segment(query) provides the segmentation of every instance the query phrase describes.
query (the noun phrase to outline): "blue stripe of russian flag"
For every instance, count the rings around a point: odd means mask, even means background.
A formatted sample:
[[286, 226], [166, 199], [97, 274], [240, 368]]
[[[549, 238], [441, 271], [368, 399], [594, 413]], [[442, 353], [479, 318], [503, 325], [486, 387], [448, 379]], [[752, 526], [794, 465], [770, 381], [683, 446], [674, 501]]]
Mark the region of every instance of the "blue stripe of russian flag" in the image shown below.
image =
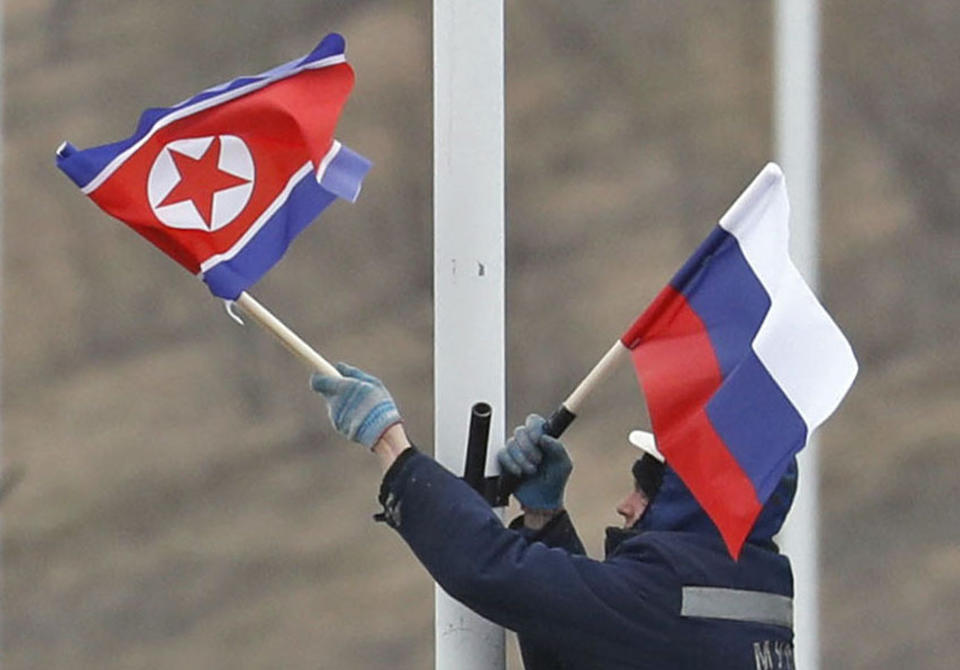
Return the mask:
[[[802, 448], [806, 442], [807, 428], [802, 417], [752, 349], [752, 344], [770, 308], [771, 298], [752, 270], [734, 236], [718, 226], [672, 281], [673, 288], [682, 295], [703, 324], [720, 368], [722, 380], [706, 407], [706, 412], [717, 434], [753, 485], [758, 500], [763, 501], [771, 494], [791, 456]], [[787, 451], [771, 447], [786, 442], [791, 445]]]

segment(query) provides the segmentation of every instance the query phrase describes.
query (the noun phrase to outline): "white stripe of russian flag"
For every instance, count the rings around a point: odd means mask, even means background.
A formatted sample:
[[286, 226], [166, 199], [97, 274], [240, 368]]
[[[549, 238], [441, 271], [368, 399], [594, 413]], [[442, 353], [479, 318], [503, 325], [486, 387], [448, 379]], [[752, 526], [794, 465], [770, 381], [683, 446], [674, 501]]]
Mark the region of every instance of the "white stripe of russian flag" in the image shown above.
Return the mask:
[[746, 260], [771, 299], [771, 306], [752, 343], [753, 350], [802, 417], [810, 433], [830, 416], [850, 388], [859, 368], [849, 342], [817, 299], [790, 258], [788, 225], [789, 207], [783, 173], [777, 164], [769, 162], [718, 223], [736, 238]]

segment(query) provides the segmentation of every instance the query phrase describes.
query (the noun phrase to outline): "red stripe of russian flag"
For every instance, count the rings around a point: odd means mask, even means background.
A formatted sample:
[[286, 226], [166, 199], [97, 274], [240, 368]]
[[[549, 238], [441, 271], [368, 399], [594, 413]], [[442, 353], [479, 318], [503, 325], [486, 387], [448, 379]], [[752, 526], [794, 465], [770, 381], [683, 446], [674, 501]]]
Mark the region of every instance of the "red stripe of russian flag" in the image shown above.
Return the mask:
[[668, 285], [620, 340], [629, 349], [646, 398], [658, 447], [717, 525], [731, 554], [736, 557], [762, 507], [751, 482], [714, 428], [706, 412], [706, 405], [720, 387], [723, 377], [706, 327], [683, 295]]

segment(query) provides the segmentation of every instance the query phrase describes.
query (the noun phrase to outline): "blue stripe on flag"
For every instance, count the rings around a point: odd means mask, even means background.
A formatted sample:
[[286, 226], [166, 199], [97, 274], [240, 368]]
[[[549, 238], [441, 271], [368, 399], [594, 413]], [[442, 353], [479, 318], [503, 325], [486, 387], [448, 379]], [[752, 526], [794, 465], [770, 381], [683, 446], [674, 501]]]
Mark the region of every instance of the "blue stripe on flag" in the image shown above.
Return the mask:
[[706, 411], [715, 430], [753, 485], [759, 500], [764, 501], [772, 493], [790, 460], [805, 444], [807, 433], [805, 422], [757, 356], [751, 351], [724, 380], [719, 389], [707, 404]]
[[345, 146], [341, 145], [338, 152], [327, 166], [320, 180], [321, 186], [337, 196], [351, 202], [355, 202], [359, 194], [364, 177], [373, 164], [368, 159]]
[[279, 260], [295, 237], [315, 219], [335, 199], [335, 195], [318, 184], [309, 172], [291, 191], [286, 201], [263, 226], [251, 240], [232, 258], [222, 262], [205, 272], [203, 278], [214, 295], [227, 300], [235, 300], [239, 294], [257, 281]]
[[[718, 225], [670, 283], [681, 292], [704, 324], [724, 380], [705, 408], [715, 430], [752, 483], [759, 499], [764, 501], [775, 487], [792, 455], [804, 447], [807, 429], [802, 417], [753, 351], [752, 343], [771, 306], [771, 298], [748, 263], [736, 238]], [[773, 447], [786, 443], [790, 445], [789, 451]]]
[[111, 144], [103, 145], [79, 151], [68, 142], [58, 154], [57, 159], [58, 165], [81, 189], [105, 169], [109, 163], [120, 154], [138, 142], [151, 131], [155, 124], [167, 116], [180, 110], [235, 89], [266, 79], [280, 79], [307, 64], [344, 53], [345, 47], [345, 40], [340, 34], [332, 33], [325, 37], [311, 53], [304, 57], [274, 68], [264, 73], [252, 76], [244, 76], [226, 83], [209, 88], [194, 96], [172, 107], [146, 109], [139, 119], [136, 130], [131, 137]]
[[723, 376], [728, 376], [750, 350], [751, 344], [771, 304], [770, 298], [747, 262], [735, 237], [718, 225], [670, 283], [686, 297], [688, 302], [706, 327]]

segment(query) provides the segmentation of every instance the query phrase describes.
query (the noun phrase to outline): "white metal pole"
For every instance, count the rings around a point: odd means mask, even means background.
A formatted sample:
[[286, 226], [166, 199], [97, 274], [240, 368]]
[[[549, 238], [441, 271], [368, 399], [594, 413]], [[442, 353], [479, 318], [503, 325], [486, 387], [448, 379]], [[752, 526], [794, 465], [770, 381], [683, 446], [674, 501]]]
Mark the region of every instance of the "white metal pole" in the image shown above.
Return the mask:
[[[0, 168], [2, 168], [3, 150], [4, 146], [2, 130], [3, 124], [2, 111], [4, 107], [3, 90], [5, 85], [2, 80], [4, 51], [2, 41], [2, 36], [4, 32], [4, 9], [0, 4]], [[0, 169], [0, 289], [2, 289], [3, 267], [2, 259], [4, 255], [2, 240], [3, 236], [3, 194], [2, 169]], [[2, 438], [3, 432], [2, 417], [0, 417], [0, 468], [3, 464], [2, 453]], [[2, 623], [2, 611], [0, 611], [0, 641], [5, 639]], [[0, 643], [0, 660], [3, 656], [2, 643]], [[2, 369], [2, 356], [0, 356], [0, 369]], [[0, 391], [2, 391], [2, 379], [0, 379]], [[0, 568], [0, 580], [4, 571]], [[0, 307], [0, 318], [4, 310]], [[2, 556], [2, 547], [0, 547], [0, 556]]]
[[[495, 446], [503, 444], [505, 421], [504, 155], [504, 93], [503, 0], [434, 0], [433, 32], [434, 60], [434, 171], [435, 459], [457, 474], [463, 471], [470, 410], [475, 401], [485, 401], [493, 407], [486, 474], [494, 474]], [[505, 666], [504, 630], [484, 620], [436, 588], [436, 669], [441, 670], [502, 670]]]
[[[775, 112], [776, 151], [789, 187], [792, 215], [791, 250], [794, 261], [815, 292], [818, 284], [819, 92], [819, 9], [817, 0], [777, 0], [775, 10], [776, 97]], [[784, 551], [791, 558], [795, 580], [795, 652], [798, 670], [818, 670], [820, 664], [819, 635], [819, 571], [818, 496], [819, 480], [817, 443], [815, 437], [799, 455], [799, 491], [782, 534]]]

